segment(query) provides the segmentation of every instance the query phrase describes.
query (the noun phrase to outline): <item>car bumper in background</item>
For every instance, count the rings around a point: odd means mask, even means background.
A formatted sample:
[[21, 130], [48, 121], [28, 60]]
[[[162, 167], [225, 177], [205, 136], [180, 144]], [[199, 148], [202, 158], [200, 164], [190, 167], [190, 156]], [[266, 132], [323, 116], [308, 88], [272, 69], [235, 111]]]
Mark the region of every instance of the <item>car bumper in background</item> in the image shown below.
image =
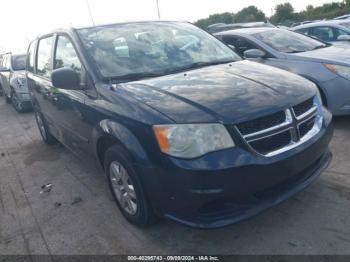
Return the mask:
[[326, 96], [327, 101], [327, 105], [333, 115], [350, 115], [350, 81], [341, 77], [337, 77], [333, 79], [325, 82], [320, 85]]

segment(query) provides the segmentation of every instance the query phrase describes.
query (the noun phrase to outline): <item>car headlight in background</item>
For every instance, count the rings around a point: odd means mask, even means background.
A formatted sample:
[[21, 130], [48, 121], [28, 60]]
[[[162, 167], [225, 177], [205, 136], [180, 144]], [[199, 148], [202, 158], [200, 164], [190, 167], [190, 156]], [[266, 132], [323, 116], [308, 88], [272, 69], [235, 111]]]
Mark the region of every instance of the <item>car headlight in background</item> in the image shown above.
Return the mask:
[[350, 67], [338, 65], [330, 64], [325, 64], [326, 68], [333, 72], [333, 73], [337, 74], [342, 77], [347, 79], [350, 80]]
[[21, 87], [25, 85], [26, 81], [26, 79], [24, 78], [17, 78], [16, 80], [18, 85]]
[[176, 157], [189, 159], [201, 156], [207, 153], [220, 150], [234, 147], [234, 143], [226, 128], [220, 124], [176, 124], [172, 125], [157, 125], [153, 127], [160, 148], [163, 153]]

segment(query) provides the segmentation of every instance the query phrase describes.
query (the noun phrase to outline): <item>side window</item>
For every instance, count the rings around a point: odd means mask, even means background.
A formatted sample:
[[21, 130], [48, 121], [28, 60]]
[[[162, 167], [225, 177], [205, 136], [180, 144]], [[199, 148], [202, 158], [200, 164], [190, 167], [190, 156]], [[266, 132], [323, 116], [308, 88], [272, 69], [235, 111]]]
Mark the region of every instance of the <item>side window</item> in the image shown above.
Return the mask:
[[29, 47], [28, 50], [26, 66], [27, 71], [32, 72], [34, 72], [35, 56], [35, 50], [36, 42], [32, 42]]
[[6, 68], [6, 63], [7, 57], [6, 54], [3, 58], [1, 66], [1, 68]]
[[81, 63], [80, 60], [72, 43], [67, 37], [63, 36], [59, 36], [57, 42], [57, 44], [55, 54], [54, 65], [54, 69], [56, 69], [64, 67], [70, 67], [78, 73], [80, 77], [81, 81], [81, 85], [84, 85], [86, 76], [84, 68]]
[[334, 33], [331, 27], [323, 26], [325, 27], [317, 27], [313, 28], [311, 35], [322, 40], [327, 42], [328, 41], [335, 41], [336, 39], [334, 35]]
[[6, 64], [6, 68], [7, 68], [12, 70], [11, 61], [12, 60], [11, 57], [12, 59], [11, 55], [8, 55], [7, 57]]
[[305, 35], [309, 35], [309, 28], [302, 28], [304, 29], [299, 29], [295, 31], [297, 32]]
[[223, 38], [223, 42], [225, 42], [227, 44], [234, 46], [237, 53], [243, 57], [244, 56], [244, 52], [251, 49], [260, 49], [259, 47], [244, 39], [240, 37], [236, 37], [228, 36], [230, 37], [225, 37]]
[[333, 29], [335, 40], [337, 40], [339, 36], [346, 35], [348, 35], [348, 33], [338, 28], [333, 28]]
[[37, 74], [47, 77], [50, 77], [51, 69], [51, 55], [53, 39], [53, 36], [50, 37], [41, 39], [39, 42], [37, 58]]

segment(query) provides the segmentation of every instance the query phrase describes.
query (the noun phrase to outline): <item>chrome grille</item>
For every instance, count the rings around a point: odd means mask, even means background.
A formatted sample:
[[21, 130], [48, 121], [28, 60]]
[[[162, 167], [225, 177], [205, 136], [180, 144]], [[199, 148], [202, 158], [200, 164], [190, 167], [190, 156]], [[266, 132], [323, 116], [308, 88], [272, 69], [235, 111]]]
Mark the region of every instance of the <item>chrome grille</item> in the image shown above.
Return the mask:
[[247, 121], [239, 124], [237, 126], [240, 131], [243, 135], [252, 133], [272, 127], [280, 124], [284, 122], [286, 118], [286, 114], [282, 111], [274, 114], [251, 121]]
[[266, 156], [273, 156], [286, 151], [303, 143], [319, 132], [321, 128], [323, 119], [322, 114], [322, 105], [319, 97], [315, 96], [293, 107], [277, 113], [264, 117], [241, 123], [236, 125], [236, 129], [242, 136], [248, 146], [257, 153]]
[[307, 100], [306, 101], [299, 104], [293, 107], [293, 110], [295, 114], [297, 117], [300, 116], [311, 109], [312, 108], [314, 104], [313, 102], [313, 98], [311, 98]]

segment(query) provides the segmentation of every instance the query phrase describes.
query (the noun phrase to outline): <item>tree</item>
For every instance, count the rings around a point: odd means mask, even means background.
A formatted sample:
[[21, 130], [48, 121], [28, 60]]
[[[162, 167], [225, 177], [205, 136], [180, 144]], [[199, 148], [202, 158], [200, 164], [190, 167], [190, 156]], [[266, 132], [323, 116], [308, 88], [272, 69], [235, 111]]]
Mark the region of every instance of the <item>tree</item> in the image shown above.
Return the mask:
[[262, 21], [266, 20], [266, 17], [264, 13], [256, 7], [254, 6], [250, 6], [246, 8], [244, 8], [238, 12], [234, 15], [234, 21], [237, 22], [249, 22]]
[[294, 16], [294, 9], [292, 5], [288, 2], [286, 3], [280, 4], [275, 7], [275, 14], [271, 17], [271, 21], [272, 21], [275, 23], [279, 23], [290, 20], [293, 20]]
[[233, 21], [233, 14], [228, 12], [224, 12], [226, 13], [216, 14], [211, 15], [207, 18], [198, 20], [198, 21], [194, 23], [199, 27], [203, 29], [207, 29], [208, 26], [212, 24], [219, 23], [232, 23]]

